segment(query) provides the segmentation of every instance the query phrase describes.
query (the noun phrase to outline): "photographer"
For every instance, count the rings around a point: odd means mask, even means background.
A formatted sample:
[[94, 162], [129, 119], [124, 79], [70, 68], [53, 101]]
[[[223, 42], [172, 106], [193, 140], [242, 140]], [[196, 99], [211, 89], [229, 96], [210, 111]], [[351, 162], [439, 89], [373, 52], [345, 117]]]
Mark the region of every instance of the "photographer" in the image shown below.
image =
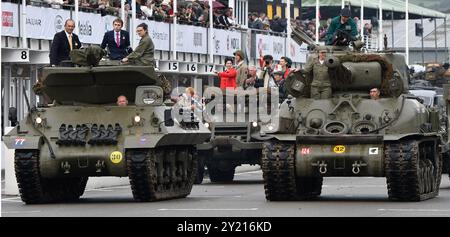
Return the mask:
[[276, 85], [273, 78], [273, 57], [270, 55], [265, 55], [264, 57], [260, 58], [260, 61], [261, 71], [258, 76], [258, 80], [256, 81], [255, 86], [257, 88], [263, 87], [264, 88], [268, 88], [276, 86]]

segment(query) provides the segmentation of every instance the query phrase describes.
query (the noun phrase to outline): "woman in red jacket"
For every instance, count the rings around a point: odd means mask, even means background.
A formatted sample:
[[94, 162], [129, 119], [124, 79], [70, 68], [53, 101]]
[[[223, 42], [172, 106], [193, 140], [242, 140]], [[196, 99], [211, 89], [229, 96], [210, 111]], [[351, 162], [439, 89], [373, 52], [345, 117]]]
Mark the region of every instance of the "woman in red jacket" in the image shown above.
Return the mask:
[[225, 60], [225, 67], [226, 67], [225, 71], [217, 73], [220, 78], [220, 88], [223, 89], [230, 88], [235, 89], [236, 87], [236, 78], [237, 72], [235, 68], [233, 66], [233, 62], [231, 58], [229, 58]]

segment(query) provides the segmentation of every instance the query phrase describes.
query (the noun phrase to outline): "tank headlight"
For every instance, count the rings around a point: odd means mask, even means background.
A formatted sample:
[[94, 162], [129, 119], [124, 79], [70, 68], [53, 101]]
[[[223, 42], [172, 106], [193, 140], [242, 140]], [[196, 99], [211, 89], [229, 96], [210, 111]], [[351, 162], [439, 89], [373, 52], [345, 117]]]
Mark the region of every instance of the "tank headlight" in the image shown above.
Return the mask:
[[252, 122], [252, 125], [255, 129], [258, 125], [258, 123], [256, 122]]
[[210, 124], [206, 122], [205, 124], [204, 122], [204, 126], [207, 128], [211, 127], [210, 126]]
[[42, 122], [42, 118], [40, 117], [36, 117], [35, 121], [37, 125], [38, 124], [41, 124]]
[[139, 123], [141, 121], [141, 117], [138, 115], [137, 114], [134, 118], [135, 123]]
[[271, 124], [270, 123], [267, 127], [269, 131], [273, 131], [274, 130], [274, 126]]

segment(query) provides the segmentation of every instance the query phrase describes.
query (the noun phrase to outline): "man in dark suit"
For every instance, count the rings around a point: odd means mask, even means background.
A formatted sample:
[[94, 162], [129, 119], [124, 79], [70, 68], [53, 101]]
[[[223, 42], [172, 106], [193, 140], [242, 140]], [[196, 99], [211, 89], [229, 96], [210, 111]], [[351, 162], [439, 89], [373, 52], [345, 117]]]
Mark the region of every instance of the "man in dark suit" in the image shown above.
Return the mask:
[[131, 49], [130, 46], [130, 39], [128, 31], [121, 30], [123, 26], [123, 22], [120, 18], [114, 19], [113, 26], [114, 30], [106, 32], [104, 36], [103, 40], [101, 44], [101, 48], [105, 49], [107, 45], [108, 47], [110, 60], [120, 60], [126, 57]]
[[60, 65], [61, 61], [66, 60], [70, 60], [69, 54], [71, 50], [81, 48], [81, 43], [77, 35], [73, 33], [75, 26], [75, 22], [71, 19], [66, 20], [64, 27], [66, 30], [56, 33], [53, 39], [50, 52], [50, 64], [53, 66]]

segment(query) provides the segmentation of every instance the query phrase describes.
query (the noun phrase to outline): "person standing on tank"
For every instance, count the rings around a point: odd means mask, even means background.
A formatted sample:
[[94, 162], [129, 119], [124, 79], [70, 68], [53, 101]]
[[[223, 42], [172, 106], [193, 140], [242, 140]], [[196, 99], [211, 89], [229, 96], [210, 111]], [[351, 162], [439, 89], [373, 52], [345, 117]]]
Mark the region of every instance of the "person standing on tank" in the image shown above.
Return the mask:
[[312, 74], [313, 79], [311, 85], [311, 98], [316, 99], [326, 99], [331, 98], [332, 92], [331, 83], [328, 71], [328, 67], [325, 64], [326, 55], [327, 51], [325, 50], [319, 50], [319, 57], [314, 59], [307, 63], [304, 69], [303, 68], [304, 73], [308, 74]]
[[135, 48], [133, 52], [126, 57], [122, 59], [122, 63], [126, 64], [130, 64], [140, 66], [155, 66], [154, 57], [154, 50], [155, 46], [148, 33], [148, 27], [146, 23], [142, 23], [137, 26], [136, 31], [141, 38], [139, 45]]
[[69, 54], [73, 49], [77, 49], [81, 48], [81, 43], [77, 35], [73, 32], [75, 28], [75, 21], [71, 19], [67, 19], [64, 25], [64, 30], [55, 34], [52, 43], [49, 56], [50, 58], [50, 66], [56, 66], [60, 65], [62, 61], [70, 60]]
[[107, 46], [109, 51], [109, 58], [112, 60], [120, 60], [124, 58], [128, 55], [130, 47], [130, 37], [128, 31], [122, 30], [123, 24], [122, 19], [118, 18], [113, 21], [113, 30], [105, 33], [101, 44], [101, 48], [105, 49]]

